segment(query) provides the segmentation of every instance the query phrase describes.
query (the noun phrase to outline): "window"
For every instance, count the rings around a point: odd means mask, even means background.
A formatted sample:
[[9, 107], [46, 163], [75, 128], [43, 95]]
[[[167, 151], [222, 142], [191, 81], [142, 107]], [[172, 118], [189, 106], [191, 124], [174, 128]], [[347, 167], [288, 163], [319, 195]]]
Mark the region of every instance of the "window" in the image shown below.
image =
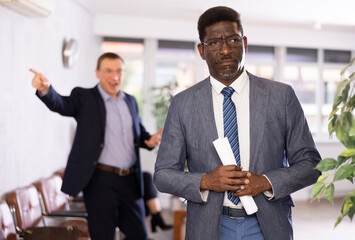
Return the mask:
[[169, 41], [167, 40], [159, 40], [158, 43], [157, 61], [156, 74], [156, 79], [154, 85], [156, 87], [160, 87], [170, 85], [176, 83], [178, 90], [181, 91], [194, 84], [195, 65], [194, 61], [196, 56], [195, 53], [195, 43], [193, 42]]
[[257, 76], [269, 79], [274, 79], [274, 66], [275, 56], [274, 51], [275, 51], [274, 47], [249, 45], [248, 47], [248, 51], [246, 54], [246, 62], [245, 66], [248, 71], [253, 74]]

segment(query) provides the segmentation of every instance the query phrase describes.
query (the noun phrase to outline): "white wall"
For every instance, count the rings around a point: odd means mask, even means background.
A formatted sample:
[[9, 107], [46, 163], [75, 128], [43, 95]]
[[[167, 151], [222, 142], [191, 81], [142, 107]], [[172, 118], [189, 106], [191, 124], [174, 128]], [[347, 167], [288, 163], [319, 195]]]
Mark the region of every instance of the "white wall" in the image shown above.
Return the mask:
[[[69, 118], [65, 118], [51, 112], [37, 98], [31, 85], [32, 74], [27, 70], [31, 67], [37, 69], [47, 76], [58, 92], [68, 95], [74, 86], [94, 86], [96, 82], [94, 72], [96, 60], [100, 53], [100, 38], [94, 35], [92, 29], [94, 18], [92, 14], [73, 0], [58, 0], [53, 14], [46, 18], [28, 18], [1, 6], [0, 7], [0, 138], [0, 198], [3, 198], [5, 193], [18, 187], [27, 185], [43, 177], [49, 176], [55, 171], [65, 166], [75, 126], [75, 122]], [[64, 38], [75, 38], [79, 44], [79, 63], [71, 69], [63, 68], [61, 53]]]

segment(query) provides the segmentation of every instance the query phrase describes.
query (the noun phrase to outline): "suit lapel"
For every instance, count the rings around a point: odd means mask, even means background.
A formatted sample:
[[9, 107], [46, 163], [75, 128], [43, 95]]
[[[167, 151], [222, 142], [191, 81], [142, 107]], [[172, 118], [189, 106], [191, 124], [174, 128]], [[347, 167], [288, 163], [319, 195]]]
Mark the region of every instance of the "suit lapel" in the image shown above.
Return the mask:
[[98, 89], [98, 86], [97, 86], [92, 89], [93, 90], [93, 94], [96, 100], [98, 107], [99, 114], [100, 120], [100, 125], [103, 130], [104, 131], [105, 131], [106, 117], [106, 111], [104, 103], [101, 95]]
[[250, 91], [249, 95], [250, 103], [250, 148], [250, 171], [256, 172], [257, 167], [257, 163], [259, 154], [261, 147], [261, 143], [263, 136], [266, 122], [266, 118], [268, 105], [269, 95], [265, 90], [265, 86], [263, 82], [258, 80], [256, 76], [248, 73], [250, 82]]
[[139, 120], [135, 117], [139, 115], [137, 114], [139, 113], [135, 112], [133, 104], [131, 100], [131, 98], [126, 92], [125, 94], [125, 98], [124, 98], [127, 105], [129, 109], [131, 114], [134, 127], [134, 133], [135, 139], [139, 134]]
[[195, 101], [197, 110], [200, 116], [200, 123], [205, 132], [206, 140], [205, 138], [206, 143], [211, 144], [212, 146], [212, 142], [218, 138], [217, 130], [215, 122], [214, 112], [213, 107], [212, 92], [212, 88], [210, 84], [210, 80], [208, 76], [201, 84], [201, 87], [194, 93]]

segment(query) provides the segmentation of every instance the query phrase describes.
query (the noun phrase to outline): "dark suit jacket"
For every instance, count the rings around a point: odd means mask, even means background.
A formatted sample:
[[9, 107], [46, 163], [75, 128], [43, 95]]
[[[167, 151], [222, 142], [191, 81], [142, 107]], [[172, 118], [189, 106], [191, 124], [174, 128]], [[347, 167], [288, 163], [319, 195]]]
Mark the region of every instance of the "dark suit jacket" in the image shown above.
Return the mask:
[[[293, 238], [291, 208], [294, 204], [291, 198], [290, 194], [315, 182], [321, 173], [313, 169], [321, 159], [317, 151], [306, 121], [300, 104], [292, 88], [285, 84], [260, 78], [248, 73], [250, 86], [250, 171], [259, 174], [265, 174], [272, 184], [275, 198], [269, 201], [263, 193], [253, 197], [258, 207], [257, 217], [266, 240], [284, 240]], [[170, 106], [155, 167], [154, 181], [159, 191], [173, 194], [187, 199], [187, 210], [186, 239], [191, 240], [203, 239], [208, 240], [214, 240], [219, 239], [224, 193], [209, 191], [207, 202], [203, 202], [200, 195], [200, 183], [203, 174], [212, 171], [222, 163], [212, 143], [218, 136], [214, 116], [211, 84], [209, 77], [203, 81], [184, 91], [174, 97]], [[189, 172], [184, 172], [185, 160], [186, 158]]]
[[[61, 96], [51, 86], [48, 93], [40, 98], [47, 106], [51, 110], [65, 116], [70, 116], [75, 118], [77, 125], [75, 136], [71, 151], [68, 160], [66, 169], [63, 180], [62, 191], [72, 196], [75, 196], [86, 187], [95, 170], [101, 152], [105, 144], [104, 139], [106, 119], [106, 111], [104, 103], [97, 86], [90, 89], [78, 88], [74, 88], [69, 96]], [[139, 147], [149, 148], [144, 144], [144, 140], [150, 139], [150, 134], [145, 129], [141, 122], [138, 112], [138, 107], [134, 97], [126, 93], [125, 100], [130, 110], [132, 117], [134, 129], [134, 141], [136, 156], [136, 174], [139, 191], [143, 197], [143, 180], [141, 170], [139, 152]]]

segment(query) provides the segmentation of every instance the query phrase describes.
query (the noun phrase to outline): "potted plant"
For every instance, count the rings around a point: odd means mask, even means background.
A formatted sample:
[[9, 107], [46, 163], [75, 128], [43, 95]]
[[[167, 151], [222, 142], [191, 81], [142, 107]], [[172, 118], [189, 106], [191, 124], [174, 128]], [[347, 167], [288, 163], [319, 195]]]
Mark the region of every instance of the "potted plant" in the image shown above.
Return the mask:
[[[355, 119], [353, 115], [353, 111], [355, 107], [355, 99], [354, 86], [355, 74], [354, 69], [350, 75], [345, 73], [355, 64], [355, 57], [350, 62], [341, 72], [341, 81], [338, 85], [334, 100], [332, 112], [330, 112], [328, 130], [331, 138], [335, 134], [337, 138], [346, 148], [336, 159], [330, 158], [324, 158], [315, 168], [324, 173], [318, 179], [312, 190], [312, 200], [316, 198], [320, 199], [324, 195], [329, 202], [333, 204], [333, 200], [335, 188], [334, 182], [342, 180], [347, 180], [354, 184], [355, 172]], [[336, 227], [346, 215], [352, 220], [355, 212], [355, 190], [351, 191], [345, 196], [343, 205], [341, 209], [341, 213], [336, 222], [334, 227]]]

